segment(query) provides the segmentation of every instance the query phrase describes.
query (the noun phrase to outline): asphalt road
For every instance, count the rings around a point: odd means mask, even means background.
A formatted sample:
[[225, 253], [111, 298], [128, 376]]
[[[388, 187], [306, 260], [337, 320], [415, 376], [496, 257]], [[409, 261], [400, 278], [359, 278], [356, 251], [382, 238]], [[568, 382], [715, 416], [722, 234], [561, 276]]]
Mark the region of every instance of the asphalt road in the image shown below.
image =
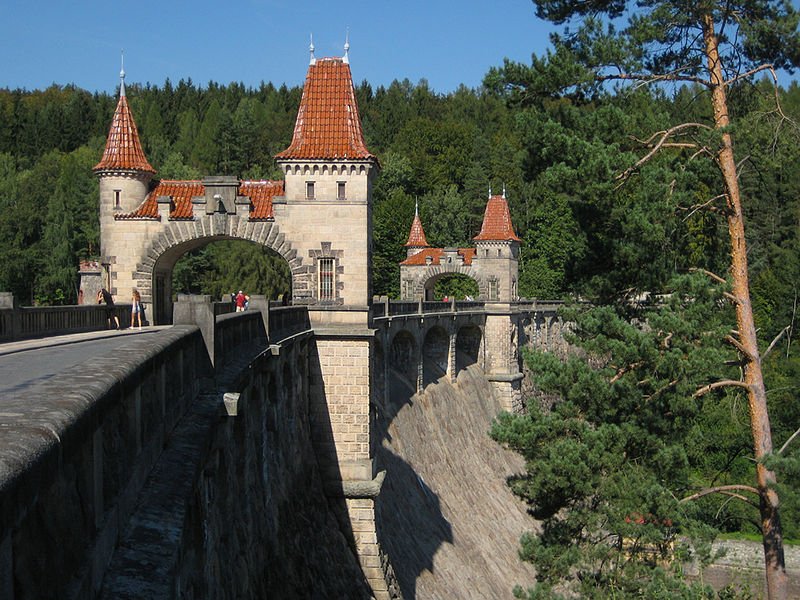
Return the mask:
[[159, 328], [147, 328], [141, 331], [132, 330], [95, 332], [5, 344], [0, 344], [0, 403], [4, 397], [21, 393], [45, 381], [52, 376], [71, 370], [80, 371], [92, 368], [92, 359], [124, 353], [126, 343], [130, 342], [129, 335], [155, 335]]

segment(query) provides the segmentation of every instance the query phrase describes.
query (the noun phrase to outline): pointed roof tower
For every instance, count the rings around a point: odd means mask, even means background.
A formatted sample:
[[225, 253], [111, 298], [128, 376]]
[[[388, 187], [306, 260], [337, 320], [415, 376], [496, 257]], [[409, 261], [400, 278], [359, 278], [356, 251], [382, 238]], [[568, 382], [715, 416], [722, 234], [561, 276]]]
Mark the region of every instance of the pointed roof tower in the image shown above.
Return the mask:
[[521, 241], [519, 237], [515, 234], [505, 193], [501, 195], [490, 195], [486, 207], [483, 221], [480, 233], [472, 239], [476, 241]]
[[155, 174], [155, 171], [146, 158], [140, 142], [136, 125], [127, 102], [124, 80], [125, 76], [124, 66], [120, 72], [120, 95], [108, 136], [106, 147], [100, 162], [92, 168], [96, 173], [104, 171], [136, 171]]
[[365, 144], [347, 53], [344, 58], [314, 58], [312, 49], [312, 56], [308, 70], [291, 144], [288, 148], [274, 157], [280, 160], [312, 160], [316, 159], [375, 160], [375, 156], [369, 152]]
[[415, 248], [422, 248], [429, 247], [419, 215], [417, 202], [415, 204], [415, 215], [412, 223], [408, 240], [405, 246]]

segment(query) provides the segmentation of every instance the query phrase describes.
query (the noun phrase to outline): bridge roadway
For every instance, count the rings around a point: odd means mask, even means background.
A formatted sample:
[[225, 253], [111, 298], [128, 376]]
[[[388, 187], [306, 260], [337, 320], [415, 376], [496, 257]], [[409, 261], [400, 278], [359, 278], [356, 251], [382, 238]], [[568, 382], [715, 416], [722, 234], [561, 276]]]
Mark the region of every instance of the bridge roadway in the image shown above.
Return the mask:
[[82, 368], [96, 358], [117, 354], [123, 354], [132, 336], [151, 336], [171, 326], [155, 326], [139, 330], [133, 329], [98, 331], [34, 339], [0, 344], [0, 412], [2, 408], [2, 400], [7, 397], [27, 392], [55, 375], [77, 368]]

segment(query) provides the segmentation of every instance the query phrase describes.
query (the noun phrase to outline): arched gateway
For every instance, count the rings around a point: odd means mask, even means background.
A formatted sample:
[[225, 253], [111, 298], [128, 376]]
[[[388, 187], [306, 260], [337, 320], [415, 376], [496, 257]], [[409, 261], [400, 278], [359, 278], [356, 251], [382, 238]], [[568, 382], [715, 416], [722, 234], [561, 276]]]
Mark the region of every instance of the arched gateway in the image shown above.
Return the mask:
[[127, 103], [123, 71], [119, 99], [102, 159], [93, 169], [100, 179], [100, 209], [102, 284], [115, 296], [126, 301], [133, 287], [140, 290], [144, 301], [152, 304], [151, 316], [158, 324], [171, 322], [171, 270], [178, 258], [188, 251], [222, 239], [243, 239], [267, 246], [285, 258], [291, 268], [293, 301], [327, 310], [345, 306], [366, 309], [370, 298], [371, 188], [379, 165], [365, 145], [347, 57], [316, 59], [312, 57], [291, 145], [275, 157], [286, 178], [282, 181], [241, 181], [234, 177], [208, 177], [198, 181], [152, 181], [156, 173], [144, 155], [132, 113]]
[[428, 244], [419, 214], [416, 209], [407, 244], [407, 259], [400, 263], [401, 295], [404, 300], [433, 300], [433, 285], [439, 278], [452, 274], [468, 276], [477, 282], [479, 292], [477, 300], [492, 302], [507, 302], [517, 300], [518, 260], [520, 239], [515, 235], [504, 191], [503, 195], [490, 195], [488, 200], [480, 233], [474, 238], [476, 248], [431, 248]]

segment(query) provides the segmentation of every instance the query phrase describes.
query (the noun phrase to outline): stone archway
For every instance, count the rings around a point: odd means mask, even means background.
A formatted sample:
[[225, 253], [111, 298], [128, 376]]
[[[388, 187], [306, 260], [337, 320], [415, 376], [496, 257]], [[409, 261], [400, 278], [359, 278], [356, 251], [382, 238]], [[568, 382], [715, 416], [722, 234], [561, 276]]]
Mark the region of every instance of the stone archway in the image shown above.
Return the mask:
[[416, 283], [414, 287], [414, 297], [432, 301], [433, 297], [427, 297], [432, 294], [434, 284], [439, 280], [448, 276], [461, 275], [469, 278], [476, 282], [478, 289], [478, 296], [476, 300], [481, 297], [485, 297], [488, 292], [488, 285], [473, 267], [469, 266], [459, 266], [451, 267], [447, 265], [435, 265], [427, 268], [417, 276]]
[[450, 337], [445, 329], [435, 325], [427, 331], [424, 339], [422, 353], [423, 375], [423, 387], [433, 383], [447, 373], [450, 355]]
[[249, 241], [273, 250], [287, 262], [291, 273], [292, 291], [309, 289], [311, 276], [297, 252], [274, 221], [253, 222], [224, 214], [212, 214], [193, 221], [172, 221], [153, 239], [137, 265], [134, 280], [144, 302], [151, 307], [150, 320], [157, 324], [171, 323], [171, 270], [178, 258], [187, 252], [216, 241], [227, 240], [238, 240]]

